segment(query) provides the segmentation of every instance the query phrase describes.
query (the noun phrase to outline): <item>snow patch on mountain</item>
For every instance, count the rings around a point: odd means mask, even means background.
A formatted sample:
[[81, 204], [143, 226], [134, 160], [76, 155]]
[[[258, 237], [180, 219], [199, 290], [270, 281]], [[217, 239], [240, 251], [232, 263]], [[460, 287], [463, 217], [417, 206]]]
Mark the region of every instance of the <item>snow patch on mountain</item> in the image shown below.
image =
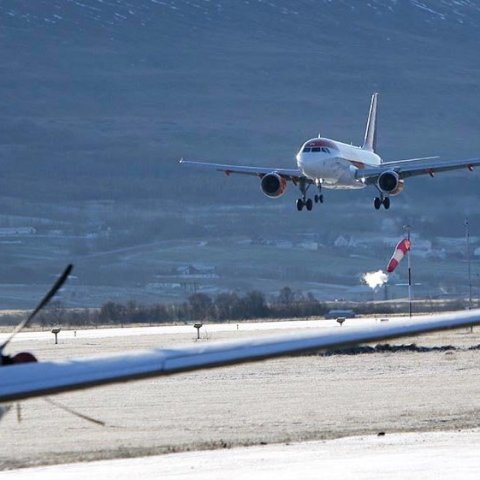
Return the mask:
[[286, 0], [240, 0], [235, 2], [220, 0], [139, 0], [134, 2], [126, 0], [36, 0], [35, 2], [23, 1], [0, 5], [0, 16], [12, 18], [30, 24], [40, 21], [65, 22], [80, 25], [82, 18], [98, 23], [118, 26], [132, 20], [142, 24], [147, 23], [153, 18], [159, 16], [166, 20], [172, 17], [182, 18], [195, 16], [199, 24], [203, 21], [226, 21], [248, 10], [253, 14], [267, 11], [274, 23], [280, 17], [291, 17], [300, 22], [302, 18], [309, 19], [314, 16], [321, 22], [325, 14], [341, 15], [343, 22], [349, 21], [349, 15], [353, 17], [361, 11], [370, 10], [375, 17], [391, 18], [400, 16], [415, 17], [429, 23], [451, 21], [458, 23], [468, 23], [472, 25], [480, 25], [480, 2], [471, 0], [371, 0], [365, 3], [354, 0], [322, 0], [300, 0], [294, 3]]

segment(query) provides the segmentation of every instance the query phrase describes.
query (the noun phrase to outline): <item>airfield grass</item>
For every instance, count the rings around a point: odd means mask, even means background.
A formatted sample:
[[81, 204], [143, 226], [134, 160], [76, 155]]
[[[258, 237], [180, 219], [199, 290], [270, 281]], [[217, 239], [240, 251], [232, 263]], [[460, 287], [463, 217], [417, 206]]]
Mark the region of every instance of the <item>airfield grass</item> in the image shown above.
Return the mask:
[[[219, 278], [201, 278], [196, 280], [199, 290], [212, 294], [227, 290], [260, 290], [268, 296], [275, 296], [282, 287], [289, 286], [295, 291], [312, 292], [320, 300], [333, 300], [337, 298], [351, 298], [349, 291], [362, 285], [362, 274], [384, 268], [384, 262], [365, 254], [361, 255], [349, 255], [332, 247], [321, 247], [317, 250], [307, 250], [299, 247], [283, 249], [273, 245], [244, 244], [245, 237], [234, 237], [228, 242], [213, 242], [201, 243], [197, 240], [178, 242], [156, 242], [127, 249], [67, 259], [74, 262], [77, 278], [71, 281], [64, 292], [62, 301], [69, 307], [98, 307], [109, 300], [124, 302], [134, 300], [140, 303], [172, 303], [186, 300], [192, 292], [179, 288], [166, 288], [162, 286], [161, 274], [167, 275], [179, 265], [213, 266]], [[446, 292], [466, 298], [468, 294], [467, 265], [460, 259], [433, 260], [413, 256], [412, 261], [413, 282], [421, 284], [414, 287], [415, 298], [437, 297]], [[44, 281], [27, 284], [22, 281], [0, 284], [0, 300], [3, 308], [29, 308], [50, 287]], [[47, 241], [43, 248], [27, 249], [14, 261], [21, 261], [29, 271], [33, 270], [50, 256], [49, 263], [53, 275], [64, 263], [53, 259], [58, 251], [52, 250]], [[389, 287], [406, 282], [406, 263], [401, 265], [388, 282]], [[406, 288], [396, 287], [388, 290], [390, 298], [405, 298]], [[479, 292], [475, 273], [472, 280], [474, 297]], [[97, 270], [97, 278], [85, 278], [84, 272]], [[123, 281], [125, 269], [130, 272], [128, 285]], [[281, 260], [285, 255], [290, 259], [287, 267]], [[363, 294], [365, 299], [370, 299], [370, 292], [366, 288]], [[108, 279], [116, 272], [117, 276], [112, 280]], [[383, 294], [377, 294], [377, 299], [383, 298]]]

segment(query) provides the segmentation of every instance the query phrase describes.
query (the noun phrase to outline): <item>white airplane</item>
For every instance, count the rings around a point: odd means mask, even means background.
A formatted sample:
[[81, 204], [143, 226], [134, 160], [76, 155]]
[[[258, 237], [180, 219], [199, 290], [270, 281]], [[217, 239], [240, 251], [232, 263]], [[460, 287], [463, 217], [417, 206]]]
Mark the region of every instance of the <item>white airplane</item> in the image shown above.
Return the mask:
[[60, 361], [40, 362], [31, 354], [25, 352], [12, 356], [3, 353], [15, 334], [19, 332], [52, 297], [65, 281], [71, 270], [69, 266], [31, 315], [15, 329], [14, 333], [0, 346], [0, 416], [7, 411], [9, 403], [27, 399], [110, 384], [195, 370], [260, 360], [305, 352], [344, 347], [369, 342], [416, 335], [429, 332], [480, 325], [480, 309], [404, 320], [394, 320], [352, 328], [340, 326], [302, 334], [248, 339], [232, 342], [221, 342], [181, 347]]
[[399, 194], [404, 188], [404, 179], [413, 176], [428, 174], [433, 177], [434, 173], [464, 168], [472, 170], [474, 166], [480, 165], [480, 158], [461, 160], [439, 161], [437, 156], [415, 158], [390, 162], [385, 162], [376, 152], [376, 115], [378, 93], [373, 93], [371, 100], [363, 146], [359, 147], [320, 137], [307, 140], [296, 155], [297, 169], [291, 169], [230, 165], [180, 160], [180, 164], [221, 171], [228, 175], [234, 173], [259, 176], [261, 180], [261, 191], [270, 198], [278, 198], [285, 193], [288, 180], [300, 188], [301, 196], [295, 203], [299, 212], [304, 208], [312, 211], [313, 204], [312, 199], [306, 197], [311, 184], [319, 190], [314, 197], [315, 203], [324, 203], [322, 188], [333, 189], [359, 189], [373, 184], [379, 194], [374, 200], [374, 206], [377, 210], [383, 205], [385, 209], [390, 209], [390, 197]]

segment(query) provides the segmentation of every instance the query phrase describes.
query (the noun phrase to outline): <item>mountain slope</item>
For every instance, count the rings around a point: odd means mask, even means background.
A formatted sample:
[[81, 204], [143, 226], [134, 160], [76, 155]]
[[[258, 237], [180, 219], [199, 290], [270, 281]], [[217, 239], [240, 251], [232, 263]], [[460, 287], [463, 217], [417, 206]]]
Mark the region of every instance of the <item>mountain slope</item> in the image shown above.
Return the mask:
[[[152, 182], [177, 173], [173, 161], [182, 155], [204, 159], [290, 164], [300, 141], [321, 131], [326, 136], [360, 142], [370, 92], [381, 91], [381, 150], [389, 158], [435, 153], [468, 155], [480, 150], [477, 131], [480, 118], [477, 49], [479, 39], [480, 7], [474, 1], [408, 1], [380, 0], [368, 2], [303, 0], [298, 2], [249, 0], [241, 1], [172, 0], [110, 1], [104, 0], [32, 1], [4, 1], [0, 6], [3, 75], [0, 80], [0, 139], [4, 161], [14, 181], [19, 160], [24, 165], [22, 181], [31, 173], [47, 182], [55, 177], [65, 182], [78, 173], [86, 183], [89, 176], [114, 175], [123, 187], [128, 177], [146, 183], [146, 197], [158, 191], [144, 174], [153, 172]], [[120, 196], [112, 184], [78, 191], [78, 198]], [[50, 186], [31, 185], [33, 195], [52, 195]], [[446, 144], [438, 145], [448, 134], [453, 139]], [[2, 190], [10, 193], [9, 184], [2, 184]], [[77, 181], [70, 187], [76, 190], [81, 186]]]

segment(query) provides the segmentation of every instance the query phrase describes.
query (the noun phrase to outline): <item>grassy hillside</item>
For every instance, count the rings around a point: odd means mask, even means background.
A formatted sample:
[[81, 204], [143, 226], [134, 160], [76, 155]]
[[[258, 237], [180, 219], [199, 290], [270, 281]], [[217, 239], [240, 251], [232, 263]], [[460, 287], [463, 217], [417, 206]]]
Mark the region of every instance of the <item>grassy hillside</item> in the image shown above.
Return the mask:
[[[272, 203], [260, 193], [257, 179], [227, 178], [178, 167], [177, 158], [292, 167], [295, 153], [305, 139], [318, 134], [360, 144], [371, 92], [380, 91], [379, 151], [387, 160], [440, 153], [443, 158], [479, 156], [480, 99], [478, 54], [480, 11], [477, 2], [373, 0], [367, 3], [354, 1], [234, 1], [178, 0], [126, 2], [41, 0], [34, 2], [16, 0], [0, 3], [0, 59], [2, 70], [0, 78], [0, 226], [34, 225], [38, 232], [34, 239], [2, 248], [0, 272], [3, 283], [40, 280], [53, 273], [61, 262], [76, 259], [86, 284], [147, 284], [160, 266], [155, 260], [162, 253], [149, 253], [137, 263], [125, 260], [121, 249], [170, 240], [209, 241], [213, 235], [223, 241], [221, 249], [211, 253], [209, 262], [231, 271], [227, 258], [240, 265], [249, 260], [239, 254], [232, 238], [258, 236], [288, 240], [290, 235], [314, 236], [328, 245], [341, 234], [400, 235], [403, 223], [410, 223], [426, 238], [463, 235], [463, 215], [478, 219], [478, 174], [447, 174], [434, 179], [412, 179], [389, 212], [374, 212], [371, 205], [372, 191], [358, 193], [328, 192], [326, 204], [311, 214], [297, 214], [293, 204], [298, 192], [289, 187], [286, 196]], [[283, 252], [275, 262], [294, 272], [292, 283], [311, 276], [326, 279], [329, 275], [296, 267], [307, 257]], [[195, 261], [199, 253], [193, 249], [183, 258], [172, 256], [178, 264]], [[358, 275], [353, 272], [338, 277], [339, 282], [356, 284]], [[351, 250], [347, 248], [337, 260], [348, 268]], [[242, 285], [254, 285], [259, 273], [253, 270]], [[374, 251], [358, 269], [377, 264]], [[52, 231], [61, 231], [61, 240], [52, 240]], [[262, 257], [279, 254], [256, 249]]]

